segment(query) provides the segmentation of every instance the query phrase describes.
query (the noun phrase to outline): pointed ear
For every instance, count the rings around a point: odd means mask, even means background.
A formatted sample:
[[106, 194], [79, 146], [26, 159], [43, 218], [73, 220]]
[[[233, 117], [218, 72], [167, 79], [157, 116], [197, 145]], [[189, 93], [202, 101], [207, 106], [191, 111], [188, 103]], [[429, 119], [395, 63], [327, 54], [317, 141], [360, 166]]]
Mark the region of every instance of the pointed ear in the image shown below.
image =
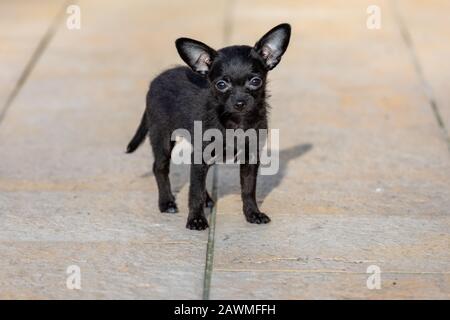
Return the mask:
[[291, 28], [289, 24], [283, 23], [273, 28], [268, 32], [255, 44], [254, 49], [261, 57], [264, 61], [268, 69], [268, 70], [272, 70], [280, 61], [282, 56], [286, 50], [288, 46], [291, 32]]
[[214, 59], [217, 55], [216, 51], [205, 44], [196, 40], [185, 38], [180, 38], [176, 40], [176, 47], [180, 56], [187, 65], [192, 68], [192, 70], [199, 73], [203, 75], [207, 74]]

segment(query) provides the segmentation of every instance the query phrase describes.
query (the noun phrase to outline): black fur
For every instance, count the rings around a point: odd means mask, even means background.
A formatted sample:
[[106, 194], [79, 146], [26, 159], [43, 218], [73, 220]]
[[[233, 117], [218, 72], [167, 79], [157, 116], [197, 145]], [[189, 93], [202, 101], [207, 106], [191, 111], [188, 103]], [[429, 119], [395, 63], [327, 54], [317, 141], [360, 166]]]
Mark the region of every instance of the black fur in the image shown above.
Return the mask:
[[140, 124], [133, 138], [130, 142], [127, 147], [127, 153], [131, 153], [135, 151], [145, 139], [146, 136], [148, 132], [148, 128], [147, 124], [146, 113], [144, 113], [141, 120]]
[[[258, 41], [254, 47], [246, 46], [230, 46], [217, 51], [196, 40], [181, 38], [176, 41], [176, 47], [181, 57], [190, 67], [178, 67], [165, 71], [153, 80], [147, 94], [146, 109], [136, 133], [126, 149], [128, 153], [135, 151], [148, 133], [155, 158], [153, 170], [159, 188], [159, 207], [161, 212], [176, 213], [177, 207], [170, 187], [169, 174], [170, 159], [174, 143], [171, 139], [172, 132], [177, 129], [187, 129], [193, 137], [194, 121], [202, 121], [203, 131], [212, 128], [221, 130], [225, 138], [225, 129], [267, 129], [266, 74], [277, 65], [288, 46], [290, 35], [290, 25], [282, 24], [271, 30]], [[191, 164], [189, 200], [189, 214], [186, 227], [190, 229], [201, 230], [208, 228], [208, 223], [204, 213], [204, 207], [214, 205], [205, 188], [205, 181], [210, 164]], [[246, 218], [249, 223], [268, 223], [271, 219], [258, 209], [255, 196], [257, 175], [260, 159], [256, 164], [240, 164], [243, 209]]]

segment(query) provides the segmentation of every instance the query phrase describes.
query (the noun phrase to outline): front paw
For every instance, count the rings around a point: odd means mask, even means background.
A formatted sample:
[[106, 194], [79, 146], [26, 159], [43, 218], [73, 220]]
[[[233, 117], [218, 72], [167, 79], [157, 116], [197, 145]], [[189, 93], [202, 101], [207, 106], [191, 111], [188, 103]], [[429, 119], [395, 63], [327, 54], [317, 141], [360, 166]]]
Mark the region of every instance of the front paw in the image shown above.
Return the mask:
[[245, 215], [246, 219], [249, 223], [263, 224], [266, 224], [270, 222], [271, 220], [267, 215], [261, 212], [251, 212]]
[[188, 218], [187, 222], [186, 227], [187, 228], [191, 230], [204, 230], [209, 227], [207, 220], [204, 216], [195, 216], [197, 217]]
[[161, 213], [177, 213], [178, 211], [178, 209], [176, 203], [173, 201], [169, 201], [165, 202], [160, 202], [159, 204], [159, 208]]

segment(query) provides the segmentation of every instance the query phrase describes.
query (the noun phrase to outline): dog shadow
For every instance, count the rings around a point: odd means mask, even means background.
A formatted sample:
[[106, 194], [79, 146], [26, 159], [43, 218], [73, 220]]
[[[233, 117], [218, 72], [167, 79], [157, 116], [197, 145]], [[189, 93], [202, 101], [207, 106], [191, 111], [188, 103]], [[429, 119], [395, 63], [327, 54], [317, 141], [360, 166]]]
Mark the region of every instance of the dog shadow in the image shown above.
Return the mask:
[[288, 170], [288, 166], [290, 162], [295, 160], [299, 158], [309, 152], [313, 147], [313, 145], [308, 143], [309, 144], [302, 144], [291, 147], [280, 151], [280, 165], [279, 169], [277, 173], [273, 175], [262, 175], [258, 176], [259, 180], [257, 187], [257, 199], [259, 204], [263, 202], [266, 198], [275, 188], [279, 186], [286, 174]]
[[[298, 145], [285, 149], [279, 151], [279, 169], [274, 175], [258, 175], [257, 192], [257, 200], [260, 205], [273, 190], [279, 186], [286, 175], [288, 170], [289, 163], [299, 158], [310, 151], [314, 146], [308, 143]], [[218, 173], [217, 200], [232, 194], [240, 194], [239, 164], [222, 164], [216, 166]], [[171, 163], [170, 172], [170, 178], [172, 190], [175, 194], [179, 193], [188, 183], [190, 178], [190, 164], [176, 164]], [[209, 191], [211, 191], [214, 167], [208, 172], [207, 186]], [[148, 172], [141, 177], [146, 178], [154, 175], [150, 172]]]
[[[279, 186], [286, 175], [288, 170], [289, 163], [301, 157], [312, 149], [312, 144], [300, 144], [286, 149], [280, 150], [279, 157], [279, 169], [274, 175], [263, 175], [259, 172], [257, 180], [257, 200], [258, 204], [261, 204], [273, 190]], [[225, 197], [232, 194], [241, 194], [239, 171], [239, 165], [235, 164], [230, 165], [219, 165], [218, 199]]]

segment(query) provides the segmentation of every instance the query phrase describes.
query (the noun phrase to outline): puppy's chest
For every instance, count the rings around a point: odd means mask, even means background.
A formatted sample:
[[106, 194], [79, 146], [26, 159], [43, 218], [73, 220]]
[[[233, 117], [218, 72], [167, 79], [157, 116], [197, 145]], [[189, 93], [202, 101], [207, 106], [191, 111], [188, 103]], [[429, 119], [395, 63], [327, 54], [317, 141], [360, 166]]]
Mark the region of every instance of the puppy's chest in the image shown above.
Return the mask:
[[232, 119], [226, 119], [224, 122], [224, 127], [225, 129], [234, 130], [240, 129], [245, 130], [249, 129], [249, 127], [245, 120], [241, 119], [236, 120]]

